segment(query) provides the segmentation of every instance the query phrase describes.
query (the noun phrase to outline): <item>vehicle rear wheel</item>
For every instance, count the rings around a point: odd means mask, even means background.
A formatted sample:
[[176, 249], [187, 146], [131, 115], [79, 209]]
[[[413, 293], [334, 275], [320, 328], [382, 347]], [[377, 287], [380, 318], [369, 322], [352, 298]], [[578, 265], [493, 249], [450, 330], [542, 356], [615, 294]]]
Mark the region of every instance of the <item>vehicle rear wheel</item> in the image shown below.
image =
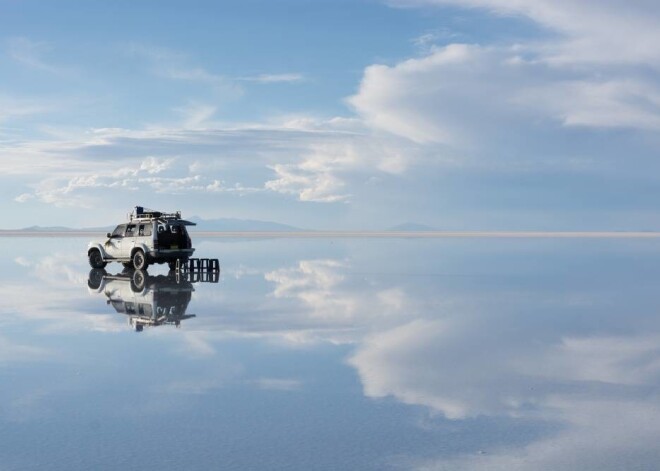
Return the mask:
[[107, 264], [104, 260], [99, 250], [95, 249], [90, 252], [88, 256], [88, 260], [91, 267], [96, 269], [100, 269], [104, 268]]
[[145, 254], [142, 250], [136, 250], [133, 255], [132, 257], [132, 261], [133, 267], [137, 270], [144, 270], [146, 269], [148, 265]]

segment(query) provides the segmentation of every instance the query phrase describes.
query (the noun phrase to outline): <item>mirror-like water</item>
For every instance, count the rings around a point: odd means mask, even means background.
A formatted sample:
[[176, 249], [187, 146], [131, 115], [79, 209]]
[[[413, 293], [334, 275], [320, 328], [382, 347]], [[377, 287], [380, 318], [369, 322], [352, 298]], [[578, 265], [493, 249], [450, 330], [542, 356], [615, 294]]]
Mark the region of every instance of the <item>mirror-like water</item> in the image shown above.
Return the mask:
[[155, 267], [144, 277], [111, 264], [103, 271], [89, 271], [83, 239], [5, 238], [0, 289], [0, 469], [238, 469], [243, 470], [434, 469], [653, 469], [660, 460], [657, 444], [660, 437], [660, 291], [660, 247], [651, 240], [298, 240], [199, 240], [198, 253], [221, 258], [220, 279], [189, 280]]

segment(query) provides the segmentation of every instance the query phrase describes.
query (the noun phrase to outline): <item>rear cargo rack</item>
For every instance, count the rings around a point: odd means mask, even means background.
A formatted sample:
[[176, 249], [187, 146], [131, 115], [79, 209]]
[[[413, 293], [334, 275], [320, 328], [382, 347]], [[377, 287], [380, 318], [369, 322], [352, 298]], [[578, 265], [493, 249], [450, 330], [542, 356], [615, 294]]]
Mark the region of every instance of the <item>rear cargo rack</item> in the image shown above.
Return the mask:
[[177, 258], [175, 271], [177, 276], [181, 274], [186, 276], [189, 281], [193, 283], [198, 282], [206, 282], [217, 283], [219, 280], [220, 270], [219, 259], [199, 258], [191, 258], [186, 261], [182, 261]]

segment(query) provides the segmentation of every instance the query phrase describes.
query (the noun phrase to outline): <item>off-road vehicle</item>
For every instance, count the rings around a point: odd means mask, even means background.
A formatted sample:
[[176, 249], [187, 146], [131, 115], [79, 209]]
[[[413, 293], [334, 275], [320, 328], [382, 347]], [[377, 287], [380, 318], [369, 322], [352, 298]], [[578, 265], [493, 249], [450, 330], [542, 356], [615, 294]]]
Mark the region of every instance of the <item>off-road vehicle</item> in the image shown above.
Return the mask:
[[110, 262], [120, 262], [126, 267], [131, 267], [137, 270], [144, 270], [151, 264], [156, 264], [168, 263], [170, 269], [176, 268], [177, 260], [184, 264], [193, 255], [194, 249], [186, 227], [195, 225], [195, 223], [182, 219], [180, 212], [166, 213], [147, 209], [137, 206], [129, 216], [129, 221], [118, 225], [112, 232], [107, 234], [106, 239], [90, 241], [87, 252], [89, 263], [92, 268], [103, 268]]

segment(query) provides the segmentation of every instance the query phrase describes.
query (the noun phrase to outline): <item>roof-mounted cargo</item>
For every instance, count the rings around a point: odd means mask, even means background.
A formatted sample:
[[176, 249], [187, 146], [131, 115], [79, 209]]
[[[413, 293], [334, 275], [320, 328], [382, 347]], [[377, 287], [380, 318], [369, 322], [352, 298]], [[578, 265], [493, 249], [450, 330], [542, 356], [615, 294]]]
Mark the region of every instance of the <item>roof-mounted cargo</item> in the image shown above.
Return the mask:
[[136, 206], [133, 212], [129, 216], [130, 221], [139, 220], [152, 220], [154, 219], [166, 222], [178, 221], [178, 224], [193, 226], [197, 224], [183, 219], [181, 217], [181, 211], [177, 211], [172, 213], [168, 213], [154, 210], [140, 206]]

